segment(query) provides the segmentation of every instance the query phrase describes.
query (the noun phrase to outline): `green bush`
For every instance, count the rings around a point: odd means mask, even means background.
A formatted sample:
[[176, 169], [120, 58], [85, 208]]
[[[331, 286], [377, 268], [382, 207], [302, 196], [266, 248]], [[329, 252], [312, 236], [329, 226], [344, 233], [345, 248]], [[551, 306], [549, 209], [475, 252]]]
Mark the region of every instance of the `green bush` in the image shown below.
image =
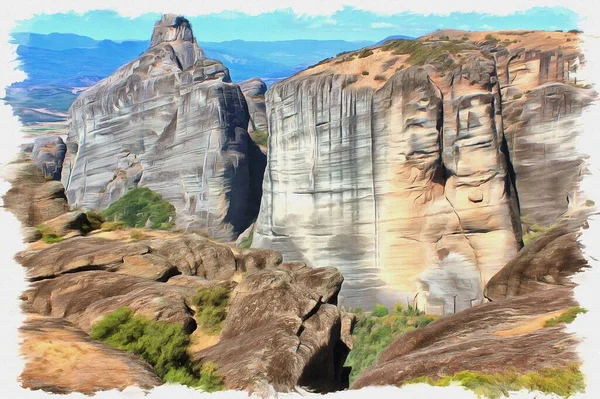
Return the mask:
[[544, 327], [553, 327], [561, 323], [570, 324], [576, 319], [577, 315], [583, 313], [583, 314], [588, 313], [586, 309], [579, 306], [575, 306], [570, 308], [566, 311], [557, 317], [551, 318], [545, 322]]
[[253, 141], [258, 145], [265, 146], [265, 148], [268, 144], [268, 137], [267, 133], [261, 130], [254, 130], [250, 135]]
[[362, 49], [358, 54], [358, 58], [365, 58], [373, 54], [374, 54], [372, 50], [368, 49]]
[[456, 42], [428, 44], [421, 41], [411, 40], [393, 40], [386, 43], [382, 48], [384, 51], [391, 51], [395, 55], [409, 54], [408, 63], [412, 65], [424, 65], [431, 62], [438, 61], [448, 54], [456, 54], [462, 51], [473, 50], [478, 48], [472, 44], [465, 42]]
[[36, 226], [36, 228], [41, 236], [41, 240], [47, 244], [51, 244], [63, 241], [63, 237], [59, 236], [55, 231], [48, 226], [43, 224], [39, 224], [41, 225]]
[[208, 363], [199, 368], [191, 363], [187, 348], [190, 342], [189, 337], [180, 325], [154, 321], [135, 315], [128, 307], [123, 307], [106, 316], [92, 327], [90, 335], [93, 339], [99, 340], [114, 348], [132, 353], [142, 358], [154, 368], [159, 376], [167, 382], [184, 384], [193, 387], [197, 387], [207, 391], [222, 389], [222, 380], [218, 374], [215, 366]]
[[379, 74], [374, 77], [374, 80], [379, 81], [385, 81], [386, 79], [384, 75], [381, 75]]
[[162, 196], [145, 187], [141, 187], [132, 189], [115, 202], [110, 205], [103, 213], [107, 221], [121, 221], [130, 227], [144, 227], [149, 219], [152, 229], [167, 229], [173, 225], [172, 221], [175, 216], [175, 209], [173, 205], [162, 199]]
[[141, 231], [139, 230], [135, 230], [130, 233], [130, 238], [135, 241], [144, 239], [145, 238], [145, 234]]
[[109, 222], [104, 222], [101, 227], [101, 230], [107, 232], [118, 230], [122, 230], [128, 227], [127, 226], [123, 221], [107, 221]]
[[369, 75], [369, 72], [367, 71], [362, 71], [362, 75], [365, 76]]
[[230, 292], [227, 288], [219, 286], [200, 288], [192, 298], [191, 303], [196, 309], [196, 321], [208, 334], [218, 334], [221, 330], [223, 322], [227, 315], [226, 309], [229, 301]]
[[254, 230], [252, 230], [249, 235], [240, 242], [239, 248], [244, 249], [248, 249], [252, 245], [253, 237]]
[[486, 374], [469, 371], [461, 371], [451, 376], [438, 379], [434, 379], [430, 377], [422, 377], [409, 380], [403, 384], [425, 383], [435, 386], [448, 386], [452, 383], [456, 383], [476, 393], [479, 397], [498, 398], [502, 396], [508, 396], [510, 392], [519, 391], [523, 389], [542, 392], [546, 394], [554, 394], [564, 397], [568, 397], [578, 392], [583, 392], [585, 387], [583, 375], [576, 364], [572, 363], [563, 367], [547, 368], [522, 374], [510, 372], [491, 374]]
[[357, 322], [353, 334], [353, 347], [344, 365], [351, 367], [350, 382], [354, 381], [362, 371], [374, 364], [382, 351], [401, 335], [418, 328], [426, 326], [435, 319], [431, 316], [426, 315], [411, 307], [405, 308], [399, 302], [391, 314], [383, 305], [377, 305], [370, 316], [355, 308], [352, 312], [357, 314]]
[[90, 226], [90, 231], [100, 229], [105, 221], [105, 219], [102, 214], [99, 213], [93, 210], [91, 210], [86, 212], [86, 215], [88, 219]]

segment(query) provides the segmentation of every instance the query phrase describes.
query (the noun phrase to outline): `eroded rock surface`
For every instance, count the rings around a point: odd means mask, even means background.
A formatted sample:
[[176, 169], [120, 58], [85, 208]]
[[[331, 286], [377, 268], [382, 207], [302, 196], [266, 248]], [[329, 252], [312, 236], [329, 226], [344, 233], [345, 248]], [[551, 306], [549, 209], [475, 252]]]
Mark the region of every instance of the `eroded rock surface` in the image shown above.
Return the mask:
[[556, 368], [580, 361], [575, 348], [578, 340], [561, 325], [553, 327], [544, 327], [545, 322], [576, 305], [570, 288], [555, 287], [550, 289], [477, 306], [443, 318], [423, 328], [407, 333], [382, 352], [376, 363], [360, 375], [353, 385], [353, 389], [376, 385], [399, 385], [412, 379], [422, 377], [440, 378], [444, 376], [451, 376], [460, 371], [467, 370], [487, 374], [510, 372], [525, 373], [546, 368]]
[[150, 48], [137, 59], [121, 67], [112, 75], [88, 89], [78, 97], [70, 108], [69, 152], [77, 154], [73, 169], [67, 179], [67, 195], [72, 206], [85, 208], [103, 209], [119, 198], [130, 187], [138, 185], [150, 188], [176, 207], [176, 223], [183, 228], [204, 228], [214, 237], [232, 240], [256, 218], [264, 168], [264, 156], [249, 137], [247, 132], [249, 116], [245, 98], [238, 85], [231, 82], [228, 69], [219, 62], [205, 58], [192, 33], [191, 26], [185, 18], [166, 14], [155, 26]]
[[[347, 280], [341, 295], [344, 305], [368, 308], [378, 302], [392, 307], [397, 301], [412, 304], [431, 314], [453, 313], [482, 302], [484, 285], [522, 248], [521, 217], [546, 225], [569, 210], [570, 205], [582, 203], [577, 189], [583, 156], [575, 152], [574, 140], [579, 130], [577, 118], [593, 96], [589, 90], [576, 87], [575, 66], [583, 63], [577, 34], [556, 32], [474, 32], [448, 31], [439, 40], [438, 35], [419, 38], [418, 52], [401, 43], [390, 42], [374, 48], [371, 55], [344, 54], [325, 61], [271, 87], [266, 96], [269, 125], [269, 152], [261, 210], [254, 230], [253, 247], [271, 248], [283, 253], [285, 261], [303, 261], [313, 265], [337, 267]], [[559, 179], [544, 171], [549, 163], [558, 165]], [[550, 209], [543, 218], [541, 209]]]
[[245, 276], [232, 292], [230, 305], [219, 343], [194, 354], [193, 359], [201, 363], [208, 361], [217, 364], [228, 388], [249, 390], [264, 395], [274, 390], [280, 392], [293, 390], [295, 386], [307, 386], [324, 390], [342, 387], [347, 383], [347, 376], [342, 367], [349, 349], [342, 339], [342, 324], [346, 334], [353, 321], [347, 319], [335, 304], [343, 279], [336, 269], [312, 268], [299, 264], [283, 264], [275, 268], [256, 271]]
[[5, 207], [14, 214], [24, 227], [35, 227], [42, 223], [55, 218], [69, 211], [69, 207], [63, 186], [59, 181], [47, 180], [41, 170], [31, 162], [20, 162], [7, 165], [3, 173], [5, 179], [10, 182], [12, 186], [3, 197]]
[[573, 287], [574, 285], [570, 277], [589, 266], [583, 255], [581, 246], [578, 241], [582, 226], [586, 225], [587, 212], [580, 212], [561, 221], [522, 249], [503, 269], [490, 279], [485, 289], [484, 296], [493, 301], [498, 301], [510, 297], [522, 295], [541, 290], [549, 289], [556, 286]]
[[267, 84], [259, 78], [253, 78], [239, 83], [241, 89], [246, 99], [250, 118], [248, 129], [249, 132], [253, 132], [258, 130], [266, 133], [268, 129], [268, 121], [266, 111], [265, 98], [265, 94], [267, 90]]
[[144, 389], [150, 389], [163, 383], [152, 367], [135, 356], [112, 348], [92, 339], [86, 334], [64, 319], [40, 316], [35, 314], [28, 314], [24, 325], [20, 327], [21, 343], [21, 352], [25, 359], [25, 366], [20, 378], [21, 386], [34, 390], [41, 389], [48, 392], [59, 393], [81, 392], [87, 394], [92, 394], [98, 391], [115, 389], [122, 390], [131, 386], [138, 386]]
[[65, 144], [61, 137], [57, 136], [43, 136], [35, 139], [33, 148], [31, 158], [35, 165], [43, 171], [45, 177], [54, 180], [60, 181], [62, 173], [63, 163], [67, 149]]

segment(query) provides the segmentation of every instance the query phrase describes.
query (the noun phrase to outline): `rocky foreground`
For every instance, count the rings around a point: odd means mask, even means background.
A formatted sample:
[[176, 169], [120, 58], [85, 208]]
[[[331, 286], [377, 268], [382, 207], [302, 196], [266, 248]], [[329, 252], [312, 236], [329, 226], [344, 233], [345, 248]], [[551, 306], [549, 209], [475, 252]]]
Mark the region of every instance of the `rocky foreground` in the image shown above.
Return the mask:
[[[343, 366], [350, 347], [354, 317], [341, 311], [336, 304], [343, 278], [335, 268], [311, 268], [300, 262], [282, 263], [282, 255], [270, 250], [236, 248], [196, 234], [148, 232], [146, 239], [132, 239], [127, 230], [118, 232], [84, 231], [80, 229], [56, 243], [47, 244], [33, 239], [29, 249], [15, 256], [25, 269], [30, 286], [21, 296], [27, 320], [21, 331], [23, 339], [21, 347], [27, 365], [20, 378], [24, 387], [62, 393], [74, 391], [87, 393], [132, 385], [148, 388], [164, 383], [150, 366], [139, 358], [111, 348], [88, 337], [95, 323], [124, 306], [147, 319], [181, 326], [186, 333], [199, 339], [189, 350], [193, 362], [200, 366], [207, 362], [216, 365], [226, 388], [247, 390], [264, 395], [293, 390], [297, 385], [330, 390], [348, 386], [348, 372]], [[197, 323], [192, 298], [199, 288], [225, 286], [232, 294], [222, 332], [216, 334], [203, 330]], [[16, 176], [8, 200], [19, 193], [21, 202], [4, 202], [23, 221], [38, 204], [37, 197], [30, 198], [22, 194], [32, 181], [44, 181], [42, 170], [26, 161], [11, 165]], [[42, 225], [55, 220], [54, 213], [36, 216]], [[68, 208], [63, 190], [57, 197], [61, 199], [63, 212]], [[57, 183], [47, 180], [41, 186]], [[23, 190], [18, 183], [25, 182]]]

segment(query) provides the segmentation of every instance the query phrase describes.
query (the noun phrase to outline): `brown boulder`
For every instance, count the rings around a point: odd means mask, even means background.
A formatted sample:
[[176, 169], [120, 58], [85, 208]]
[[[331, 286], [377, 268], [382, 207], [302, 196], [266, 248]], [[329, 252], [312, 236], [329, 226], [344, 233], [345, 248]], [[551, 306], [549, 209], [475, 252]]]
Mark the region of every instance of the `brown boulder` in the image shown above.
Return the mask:
[[162, 380], [157, 376], [151, 366], [133, 355], [114, 349], [96, 341], [64, 319], [47, 317], [30, 314], [20, 330], [21, 338], [21, 352], [25, 359], [25, 367], [19, 379], [23, 387], [35, 390], [39, 389], [55, 393], [81, 392], [85, 394], [91, 394], [97, 391], [115, 389], [121, 390], [133, 385], [148, 389], [162, 384]]
[[123, 306], [129, 307], [136, 313], [155, 320], [181, 324], [189, 332], [194, 330], [196, 323], [185, 299], [194, 294], [194, 289], [157, 282], [142, 278], [103, 271], [82, 271], [82, 272], [64, 274], [52, 279], [43, 280], [32, 283], [30, 288], [22, 296], [25, 310], [53, 317], [61, 317], [71, 322], [86, 332], [90, 331], [93, 324], [103, 317]]
[[528, 245], [522, 248], [515, 258], [490, 279], [483, 294], [490, 300], [495, 301], [510, 297], [529, 293], [550, 288], [556, 285], [573, 287], [570, 277], [574, 274], [589, 266], [581, 251], [581, 245], [577, 242], [580, 234], [580, 229], [585, 222], [585, 214], [578, 214], [562, 220], [555, 226], [544, 233]]
[[237, 270], [244, 272], [251, 272], [266, 269], [274, 268], [281, 264], [283, 260], [281, 253], [268, 249], [241, 249], [236, 256], [236, 260]]
[[91, 231], [91, 223], [85, 213], [77, 211], [69, 212], [62, 214], [57, 217], [45, 222], [40, 226], [42, 230], [55, 235], [59, 237], [84, 235]]
[[554, 327], [543, 327], [546, 321], [577, 305], [569, 288], [556, 287], [550, 289], [477, 306], [446, 317], [404, 335], [383, 351], [376, 363], [360, 375], [353, 385], [352, 390], [375, 385], [400, 385], [412, 379], [422, 377], [441, 378], [465, 370], [487, 374], [510, 372], [524, 373], [551, 367], [560, 367], [579, 360], [576, 351], [577, 339], [566, 331], [562, 325]]
[[226, 280], [232, 277], [236, 270], [236, 261], [232, 251], [228, 246], [210, 240], [210, 239], [194, 234], [190, 234], [181, 237], [168, 240], [154, 240], [150, 244], [156, 253], [161, 255], [177, 268], [180, 273], [184, 275], [193, 275], [202, 277], [211, 280]]
[[[193, 354], [193, 360], [202, 363], [208, 361], [217, 364], [225, 382], [226, 388], [247, 390], [264, 395], [272, 394], [272, 389], [278, 392], [289, 391], [300, 385], [323, 391], [341, 387], [347, 384], [342, 367], [349, 350], [341, 340], [342, 316], [337, 306], [326, 302], [328, 290], [322, 288], [335, 285], [333, 297], [329, 298], [329, 302], [335, 302], [342, 280], [341, 275], [329, 269], [312, 269], [300, 266], [298, 272], [282, 266], [274, 269], [267, 269], [247, 274], [232, 292], [230, 307], [222, 332], [220, 343]], [[318, 283], [319, 279], [332, 279]]]
[[25, 227], [29, 227], [36, 226], [46, 221], [57, 217], [69, 211], [69, 206], [66, 199], [64, 187], [60, 182], [47, 180], [43, 175], [42, 171], [30, 162], [22, 162], [8, 165], [3, 174], [5, 179], [13, 185], [6, 193], [3, 198], [5, 207], [12, 212]]

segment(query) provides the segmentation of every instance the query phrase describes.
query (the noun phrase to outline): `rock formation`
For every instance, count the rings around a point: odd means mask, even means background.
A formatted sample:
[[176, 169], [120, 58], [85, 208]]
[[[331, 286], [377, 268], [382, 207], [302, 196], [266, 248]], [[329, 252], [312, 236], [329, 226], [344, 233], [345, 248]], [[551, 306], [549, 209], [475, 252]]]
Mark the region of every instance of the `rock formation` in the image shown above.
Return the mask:
[[267, 90], [267, 84], [259, 78], [253, 78], [239, 83], [241, 89], [246, 99], [250, 117], [250, 122], [247, 130], [251, 133], [259, 130], [266, 133], [268, 129], [265, 100], [265, 94]]
[[[572, 65], [582, 62], [576, 33], [542, 32], [472, 32], [450, 31], [440, 39], [429, 35], [414, 42], [391, 41], [370, 49], [371, 53], [354, 52], [326, 60], [272, 87], [266, 95], [269, 124], [269, 152], [260, 213], [255, 226], [252, 247], [272, 248], [283, 253], [285, 261], [300, 260], [314, 265], [338, 267], [347, 280], [341, 295], [344, 305], [369, 307], [378, 302], [391, 306], [398, 301], [411, 303], [432, 314], [452, 313], [483, 302], [483, 287], [521, 248], [521, 216], [546, 224], [567, 211], [566, 193], [574, 199], [583, 157], [571, 145], [560, 144], [577, 136], [576, 118], [591, 97], [589, 90], [568, 85], [573, 82]], [[549, 162], [559, 165], [559, 180], [538, 166]], [[535, 215], [542, 208], [553, 209], [543, 217]], [[558, 133], [562, 137], [552, 142], [548, 137]], [[547, 54], [555, 54], [560, 46], [560, 60]]]
[[101, 390], [124, 389], [131, 386], [138, 386], [146, 390], [162, 384], [162, 380], [157, 376], [152, 367], [135, 356], [112, 348], [93, 340], [86, 334], [63, 319], [46, 317], [29, 313], [24, 324], [20, 329], [21, 341], [21, 351], [25, 359], [25, 367], [20, 377], [23, 387], [35, 390], [40, 389], [49, 392], [65, 394], [72, 392], [81, 392], [89, 395]]
[[522, 249], [517, 256], [490, 280], [485, 289], [485, 295], [491, 302], [440, 319], [423, 328], [407, 333], [382, 352], [376, 364], [361, 374], [351, 388], [358, 388], [374, 385], [399, 385], [412, 379], [421, 377], [442, 378], [464, 370], [487, 374], [514, 372], [525, 373], [550, 368], [557, 368], [580, 363], [576, 350], [577, 338], [560, 324], [553, 326], [546, 325], [547, 321], [557, 317], [578, 305], [573, 296], [572, 289], [574, 285], [570, 278], [588, 265], [577, 241], [580, 229], [590, 212], [588, 208], [570, 215]]
[[342, 388], [347, 384], [347, 373], [344, 373], [343, 364], [350, 349], [341, 336], [343, 327], [351, 329], [351, 321], [345, 319], [337, 306], [337, 298], [343, 279], [335, 268], [311, 268], [299, 263], [286, 263], [278, 267], [257, 271], [246, 276], [234, 290], [228, 315], [218, 344], [194, 354], [193, 358], [200, 362], [210, 361], [218, 365], [228, 388], [247, 390], [265, 395], [271, 392], [286, 392], [300, 386], [323, 390]]
[[35, 165], [41, 169], [47, 178], [60, 181], [63, 167], [63, 163], [67, 149], [65, 144], [59, 136], [44, 136], [36, 138], [32, 152], [31, 158]]
[[[124, 241], [116, 236], [110, 239], [98, 237], [107, 233], [96, 232], [87, 236], [70, 238], [37, 250], [29, 249], [18, 254], [16, 258], [24, 267], [31, 286], [21, 295], [23, 310], [31, 317], [24, 328], [28, 333], [21, 350], [28, 355], [26, 371], [21, 377], [23, 385], [60, 392], [72, 390], [90, 393], [110, 385], [119, 389], [128, 384], [151, 386], [162, 383], [142, 361], [127, 363], [132, 357], [105, 347], [85, 336], [100, 319], [124, 306], [149, 319], [181, 325], [187, 333], [195, 333], [198, 328], [191, 299], [200, 287], [223, 286], [233, 290], [221, 337], [204, 337], [198, 349], [192, 349], [194, 361], [201, 364], [209, 361], [217, 365], [227, 387], [267, 394], [273, 390], [288, 391], [298, 386], [306, 386], [323, 391], [348, 387], [348, 372], [343, 366], [350, 347], [354, 319], [337, 308], [337, 299], [344, 277], [334, 268], [311, 268], [299, 262], [282, 264], [282, 255], [272, 250], [232, 248], [195, 234], [168, 233], [138, 241]], [[32, 374], [47, 367], [39, 361], [44, 352], [35, 342], [51, 339], [57, 352], [79, 350], [82, 364], [117, 353], [105, 363], [124, 373], [118, 378], [109, 372], [96, 384], [89, 384], [87, 370], [80, 384], [60, 372], [47, 373], [43, 379], [37, 381]], [[65, 365], [66, 371], [76, 367], [70, 363]], [[93, 366], [88, 370], [100, 370], [104, 366]]]
[[545, 291], [541, 291], [496, 302], [487, 303], [441, 319], [423, 328], [407, 333], [382, 352], [376, 364], [362, 373], [352, 386], [353, 389], [376, 385], [399, 385], [412, 379], [422, 377], [442, 378], [466, 370], [486, 374], [511, 372], [525, 373], [548, 368], [556, 368], [580, 361], [575, 348], [578, 340], [561, 325], [553, 327], [543, 327], [546, 321], [561, 314], [576, 304], [569, 288], [558, 287]]
[[67, 145], [70, 153], [76, 154], [74, 165], [67, 178], [67, 196], [72, 206], [87, 209], [103, 209], [116, 200], [131, 186], [145, 186], [159, 193], [177, 208], [177, 226], [207, 229], [214, 237], [233, 239], [253, 222], [257, 214], [265, 162], [264, 156], [249, 137], [247, 131], [249, 116], [246, 101], [238, 85], [231, 83], [228, 70], [219, 62], [205, 58], [194, 37], [189, 22], [183, 17], [165, 15], [154, 27], [150, 48], [137, 59], [119, 68], [115, 73], [87, 90], [76, 99], [70, 109], [70, 127]]

